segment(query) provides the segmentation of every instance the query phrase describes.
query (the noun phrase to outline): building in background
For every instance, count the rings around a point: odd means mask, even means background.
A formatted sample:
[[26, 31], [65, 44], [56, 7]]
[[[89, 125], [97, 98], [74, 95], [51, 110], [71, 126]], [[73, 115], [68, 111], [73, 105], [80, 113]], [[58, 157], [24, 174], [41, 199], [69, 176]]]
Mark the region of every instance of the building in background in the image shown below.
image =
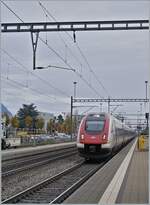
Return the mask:
[[43, 118], [44, 120], [44, 130], [47, 130], [47, 123], [48, 123], [50, 119], [54, 119], [54, 114], [52, 113], [43, 112], [39, 112], [38, 118]]

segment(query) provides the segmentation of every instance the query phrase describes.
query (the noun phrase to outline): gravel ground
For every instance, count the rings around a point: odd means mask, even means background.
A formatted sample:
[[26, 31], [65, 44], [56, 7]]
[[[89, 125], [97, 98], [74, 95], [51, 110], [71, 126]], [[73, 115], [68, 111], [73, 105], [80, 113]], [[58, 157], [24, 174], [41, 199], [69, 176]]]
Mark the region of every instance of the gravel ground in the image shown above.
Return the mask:
[[26, 171], [19, 173], [16, 175], [9, 176], [2, 179], [2, 200], [4, 200], [19, 192], [23, 191], [23, 190], [32, 186], [42, 181], [47, 178], [59, 173], [60, 172], [76, 164], [78, 160], [79, 160], [83, 159], [79, 157], [78, 154], [64, 159], [58, 160], [55, 162], [51, 163], [47, 165], [43, 165], [42, 167], [38, 167], [31, 169], [33, 170]]
[[75, 151], [76, 150], [75, 146], [74, 148], [69, 147], [71, 148], [65, 149], [59, 149], [51, 152], [43, 153], [36, 155], [31, 155], [27, 157], [22, 156], [22, 157], [18, 159], [14, 159], [2, 162], [2, 172], [6, 172], [13, 169], [17, 169], [25, 166], [29, 166], [31, 163], [31, 165], [35, 163], [42, 162], [46, 160], [48, 160], [57, 156], [57, 155], [60, 156], [66, 153], [67, 152]]

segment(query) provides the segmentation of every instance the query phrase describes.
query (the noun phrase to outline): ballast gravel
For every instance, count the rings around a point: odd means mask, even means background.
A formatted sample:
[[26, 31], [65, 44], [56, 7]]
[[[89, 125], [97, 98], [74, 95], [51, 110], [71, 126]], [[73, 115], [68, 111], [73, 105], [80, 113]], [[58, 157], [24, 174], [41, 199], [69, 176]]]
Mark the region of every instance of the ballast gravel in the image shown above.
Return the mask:
[[77, 155], [71, 156], [64, 159], [61, 159], [54, 162], [48, 164], [18, 173], [18, 174], [2, 178], [2, 201], [24, 190], [46, 179], [55, 175], [72, 166], [78, 163], [82, 158], [79, 157], [78, 154]]

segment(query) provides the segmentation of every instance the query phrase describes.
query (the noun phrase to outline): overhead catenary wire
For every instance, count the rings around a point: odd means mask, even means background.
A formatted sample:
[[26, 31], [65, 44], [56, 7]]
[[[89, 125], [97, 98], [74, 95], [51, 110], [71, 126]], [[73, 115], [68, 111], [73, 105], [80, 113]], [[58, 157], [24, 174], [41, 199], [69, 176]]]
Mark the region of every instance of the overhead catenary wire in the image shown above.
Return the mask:
[[[110, 96], [109, 92], [107, 90], [104, 86], [103, 84], [99, 79], [91, 67], [91, 66], [88, 61], [86, 57], [80, 47], [76, 41], [76, 44], [75, 44], [80, 53], [80, 55], [81, 55], [88, 66], [88, 68], [95, 78], [99, 84], [107, 94], [109, 96]], [[39, 1], [39, 4], [43, 10], [45, 14], [47, 13], [56, 23], [57, 21], [57, 19], [47, 10], [43, 4]], [[70, 39], [74, 41], [74, 39], [66, 30], [65, 32], [70, 38]], [[58, 33], [61, 39], [64, 43], [65, 44], [66, 44], [64, 40], [62, 38], [60, 34]], [[81, 63], [78, 59], [77, 57], [77, 59], [79, 62], [81, 66]]]
[[[68, 97], [70, 97], [70, 95], [63, 91], [58, 88], [57, 88], [47, 81], [43, 79], [34, 73], [30, 71], [29, 70], [29, 69], [22, 64], [12, 56], [6, 51], [5, 50], [1, 48], [2, 51], [4, 52], [17, 63], [23, 67], [24, 69], [25, 67], [25, 71], [27, 68], [28, 72], [29, 72], [33, 75], [40, 79], [43, 83], [44, 82], [54, 89], [58, 91], [60, 93]], [[6, 3], [5, 3], [1, 0], [0, 0], [7, 8], [8, 9], [23, 23], [25, 22], [10, 8]]]
[[22, 19], [9, 7], [4, 1], [0, 0], [0, 2], [2, 2], [5, 7], [9, 10], [21, 21], [23, 22], [21, 23], [24, 23]]
[[103, 98], [99, 92], [97, 92], [97, 90], [87, 81], [89, 80], [87, 80], [76, 70], [67, 62], [65, 60], [62, 56], [51, 47], [47, 44], [46, 43], [41, 37], [38, 38], [51, 50], [66, 64], [70, 69], [75, 70], [75, 74], [85, 82], [91, 90], [93, 90], [96, 95], [102, 98]]
[[14, 57], [5, 50], [6, 49], [1, 48], [2, 51], [13, 60], [19, 65], [22, 66], [20, 68], [25, 71], [26, 71], [39, 79], [46, 84], [51, 88], [52, 88], [58, 92], [69, 98], [70, 97], [69, 94], [68, 94], [60, 89], [55, 87], [56, 86], [54, 86], [49, 82], [45, 80], [38, 75], [31, 71], [24, 65], [21, 63]]
[[[60, 58], [62, 61], [72, 69], [75, 69], [70, 65], [69, 65], [61, 55], [54, 49], [50, 46], [49, 45], [48, 43], [44, 41], [40, 36], [39, 38], [41, 41], [42, 42], [52, 51], [54, 52], [56, 56]], [[99, 97], [103, 98], [99, 92], [97, 92], [97, 91], [92, 85], [91, 87], [90, 83], [77, 71], [74, 73], [85, 82], [91, 90], [93, 90], [95, 94]], [[24, 23], [24, 22], [20, 17], [18, 18], [18, 16], [14, 11], [12, 12], [12, 8], [11, 10], [10, 7], [7, 5], [7, 7], [13, 14], [16, 14], [15, 16], [22, 22]], [[2, 2], [3, 4], [3, 1], [1, 0]], [[5, 5], [6, 7], [6, 4], [4, 4]]]
[[97, 81], [103, 89], [104, 91], [105, 89], [105, 93], [106, 92], [108, 96], [110, 96], [109, 92], [107, 90], [104, 86], [102, 82], [100, 81], [95, 73], [92, 69], [88, 61], [83, 52], [79, 46], [78, 43], [76, 43], [80, 53], [84, 59], [87, 64], [90, 71], [93, 75]]
[[25, 85], [12, 79], [8, 78], [4, 76], [2, 76], [2, 78], [15, 84], [19, 86], [20, 89], [20, 86], [24, 88], [26, 88], [35, 92], [41, 95], [48, 97], [52, 100], [52, 99], [55, 100], [55, 97], [51, 96], [47, 94], [47, 95], [44, 94], [38, 90], [30, 87], [28, 87]]
[[[71, 55], [81, 64], [82, 64], [78, 57], [77, 57], [66, 43], [65, 41], [62, 37], [60, 33], [58, 33], [59, 37], [65, 46], [65, 49], [68, 49]], [[57, 22], [57, 21], [50, 13], [43, 5], [40, 1], [39, 4], [41, 7], [45, 15], [47, 15], [48, 13], [49, 16], [47, 16], [50, 21], [52, 20], [48, 17], [50, 16], [55, 22]], [[69, 38], [70, 36], [72, 41], [73, 39], [69, 33], [65, 31], [66, 34], [69, 34]], [[65, 57], [65, 59], [67, 62], [66, 58], [66, 54]]]
[[[7, 83], [10, 82], [8, 83], [12, 83], [16, 85], [16, 87], [17, 85], [20, 90], [20, 86], [24, 88], [28, 89], [45, 97], [49, 98], [51, 101], [53, 98], [54, 102], [50, 102], [48, 103], [54, 104], [56, 101], [55, 97], [52, 96], [47, 94], [46, 95], [42, 92], [41, 92], [38, 90], [34, 88], [28, 87], [25, 85], [12, 79], [8, 78], [4, 76], [2, 76], [3, 79], [7, 81]], [[69, 101], [68, 103], [66, 102], [65, 102], [63, 103], [66, 104], [70, 105]]]
[[84, 77], [76, 70], [67, 62], [65, 60], [61, 55], [50, 46], [49, 47], [49, 43], [48, 45], [41, 37], [38, 38], [52, 51], [56, 54], [56, 56], [60, 58], [70, 69], [75, 70], [75, 74], [85, 82], [91, 90], [93, 90], [96, 95], [102, 98], [103, 98], [99, 92], [97, 92], [97, 91]]
[[[44, 11], [44, 13], [47, 12], [54, 21], [57, 22], [56, 18], [52, 16], [48, 10], [43, 6], [41, 2], [39, 2], [40, 5]], [[101, 97], [102, 98], [104, 98], [100, 95], [99, 95], [99, 91], [98, 93], [95, 89], [93, 89], [93, 85], [92, 87], [91, 85], [92, 84], [87, 81], [85, 79], [84, 81], [89, 87], [91, 86], [92, 88], [97, 95]], [[65, 41], [63, 39], [59, 33], [58, 33], [60, 37], [60, 38], [63, 42], [66, 46], [66, 44]], [[76, 72], [79, 78], [80, 76], [80, 79], [82, 75], [78, 72]], [[82, 65], [82, 64], [78, 59], [76, 56], [76, 60], [79, 61], [80, 65]], [[63, 62], [67, 64], [69, 66], [70, 66], [67, 62], [63, 60]], [[64, 32], [66, 33], [70, 36], [71, 35], [67, 33], [69, 32]], [[73, 39], [72, 37], [70, 38], [74, 40], [74, 38]], [[72, 52], [70, 48], [69, 51], [71, 51]], [[81, 49], [80, 52], [81, 54]], [[75, 58], [75, 55], [74, 56]]]
[[96, 107], [91, 107], [87, 109], [80, 114], [83, 115], [88, 112], [94, 108]]

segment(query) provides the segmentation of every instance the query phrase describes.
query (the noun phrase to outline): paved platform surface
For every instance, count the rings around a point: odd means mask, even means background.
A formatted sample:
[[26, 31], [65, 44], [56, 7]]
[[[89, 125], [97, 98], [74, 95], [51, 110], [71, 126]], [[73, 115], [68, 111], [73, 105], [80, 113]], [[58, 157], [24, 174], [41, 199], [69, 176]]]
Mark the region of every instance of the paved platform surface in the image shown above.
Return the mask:
[[66, 204], [98, 204], [105, 191], [106, 190], [117, 171], [119, 169], [120, 165], [125, 158], [130, 149], [134, 143], [135, 141], [133, 140], [132, 142], [125, 147], [107, 163], [104, 165], [102, 169], [101, 169], [95, 174], [86, 182], [69, 197], [62, 203]]
[[[137, 146], [135, 147], [134, 145], [133, 153], [129, 164], [127, 168], [127, 172], [126, 172], [116, 196], [114, 204], [115, 203], [122, 203], [124, 204], [129, 203], [133, 203], [137, 204], [141, 203], [144, 204], [148, 203], [148, 192], [149, 194], [148, 187], [148, 151], [144, 152], [138, 151]], [[106, 191], [109, 186], [115, 177], [116, 174], [122, 163], [125, 159], [129, 151], [133, 145], [133, 142], [132, 142], [126, 147], [117, 155], [112, 159], [110, 163], [107, 164], [93, 176], [77, 190], [69, 197], [64, 201], [64, 204], [101, 204], [101, 200], [105, 194]], [[109, 194], [114, 191], [112, 188], [110, 191], [109, 189]], [[110, 202], [105, 202], [102, 204], [107, 204]]]
[[40, 153], [52, 150], [59, 149], [64, 147], [68, 147], [75, 146], [76, 143], [74, 142], [68, 142], [64, 143], [53, 144], [38, 146], [32, 147], [18, 148], [14, 149], [2, 150], [1, 153], [2, 160], [6, 160], [16, 158], [14, 157], [25, 156], [30, 155], [32, 152], [37, 153], [41, 152]]
[[147, 151], [139, 151], [137, 147], [138, 146], [136, 146], [132, 159], [129, 166], [123, 182], [118, 196], [116, 202], [116, 203], [120, 203], [127, 204], [125, 203], [142, 204], [148, 204], [149, 200], [149, 192], [148, 183], [149, 179], [148, 174], [148, 156], [149, 152]]

